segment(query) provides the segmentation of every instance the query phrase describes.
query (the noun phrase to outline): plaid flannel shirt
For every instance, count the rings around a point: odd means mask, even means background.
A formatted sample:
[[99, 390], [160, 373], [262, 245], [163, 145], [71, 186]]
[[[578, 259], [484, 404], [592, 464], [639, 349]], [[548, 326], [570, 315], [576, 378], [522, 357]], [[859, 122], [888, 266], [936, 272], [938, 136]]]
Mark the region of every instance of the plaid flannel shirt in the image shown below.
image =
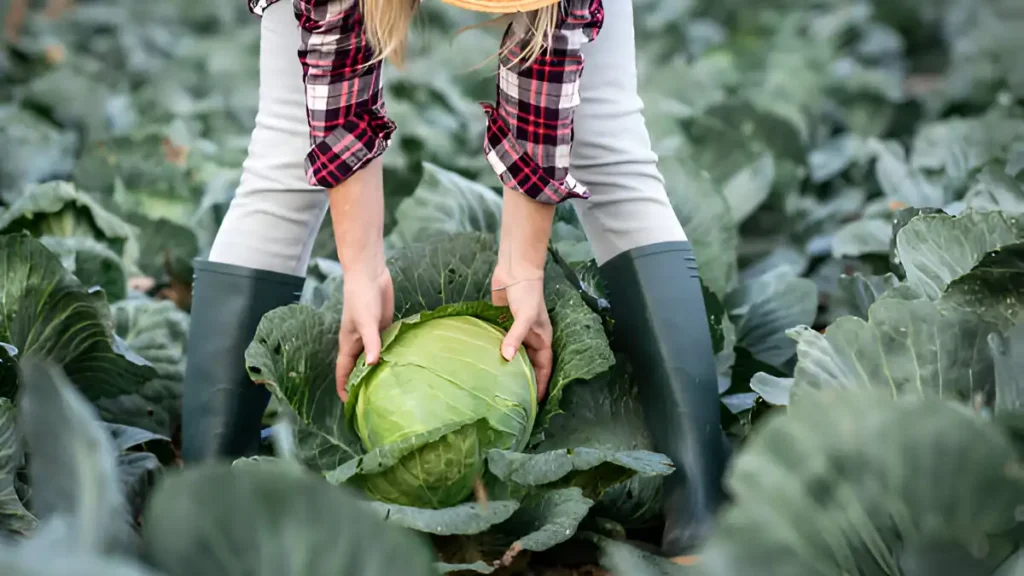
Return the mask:
[[[585, 65], [580, 47], [598, 36], [604, 17], [602, 0], [563, 0], [558, 26], [546, 50], [530, 64], [515, 63], [524, 46], [514, 46], [501, 56], [495, 104], [482, 104], [488, 120], [483, 152], [503, 185], [541, 202], [555, 204], [570, 198], [589, 198], [589, 192], [570, 175], [570, 152], [573, 139], [573, 118], [579, 102], [579, 82]], [[291, 0], [302, 34], [298, 54], [303, 69], [311, 148], [305, 160], [310, 184], [332, 189], [386, 150], [396, 126], [387, 116], [382, 87], [382, 63], [368, 64], [374, 57], [365, 35], [357, 0]], [[277, 0], [249, 0], [250, 10], [258, 15]]]

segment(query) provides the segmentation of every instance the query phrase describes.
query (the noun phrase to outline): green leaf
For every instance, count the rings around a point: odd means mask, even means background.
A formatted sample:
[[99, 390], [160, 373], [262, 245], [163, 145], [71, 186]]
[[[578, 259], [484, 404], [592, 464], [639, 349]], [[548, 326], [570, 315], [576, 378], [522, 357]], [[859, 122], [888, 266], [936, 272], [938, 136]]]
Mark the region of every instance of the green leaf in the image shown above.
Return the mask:
[[[61, 264], [58, 258], [37, 241], [23, 234], [0, 236], [0, 274], [5, 280], [0, 290], [0, 340], [14, 346], [21, 356], [37, 355], [57, 363], [88, 399], [96, 404], [105, 420], [131, 425], [166, 434], [170, 433], [170, 418], [160, 405], [164, 397], [147, 387], [158, 375], [154, 368], [128, 350], [112, 336], [107, 304], [84, 288]], [[0, 396], [12, 397], [15, 392], [9, 385], [0, 392]]]
[[817, 314], [818, 304], [817, 288], [813, 281], [799, 277], [791, 268], [781, 267], [743, 284], [728, 295], [724, 303], [736, 330], [737, 345], [746, 348], [759, 360], [775, 366], [781, 366], [792, 357], [796, 349], [794, 342], [786, 336], [786, 331], [796, 326], [812, 324]]
[[102, 425], [96, 410], [73, 385], [58, 366], [33, 356], [22, 359], [21, 366], [23, 384], [18, 395], [19, 425], [31, 455], [28, 468], [32, 487], [32, 507], [39, 518], [46, 522], [59, 520], [69, 523], [68, 549], [80, 553], [117, 553], [125, 551], [132, 545], [128, 514], [116, 465], [117, 454], [110, 437]]
[[777, 406], [785, 406], [789, 404], [790, 392], [794, 383], [794, 379], [774, 376], [763, 372], [758, 372], [750, 379], [750, 388], [768, 403]]
[[522, 486], [537, 487], [556, 483], [560, 481], [581, 488], [588, 497], [600, 498], [606, 490], [627, 480], [635, 474], [646, 476], [667, 476], [675, 470], [670, 459], [663, 455], [647, 451], [616, 451], [582, 447], [527, 454], [492, 449], [488, 454], [488, 470], [502, 481]]
[[845, 171], [860, 158], [864, 151], [864, 140], [855, 133], [848, 132], [831, 139], [811, 151], [808, 156], [808, 162], [811, 181], [816, 184], [822, 184], [834, 179]]
[[206, 465], [169, 477], [157, 490], [147, 510], [144, 537], [146, 555], [157, 569], [170, 576], [230, 573], [236, 571], [254, 576], [333, 576], [338, 574], [427, 576], [435, 574], [433, 554], [425, 541], [409, 532], [385, 525], [345, 489], [332, 486], [321, 479], [290, 466], [269, 463], [253, 467], [235, 467], [219, 464]]
[[878, 218], [864, 218], [843, 225], [836, 234], [832, 244], [832, 254], [834, 258], [858, 257], [875, 254], [885, 254], [889, 252], [892, 227], [888, 221]]
[[945, 206], [951, 199], [940, 185], [930, 180], [918, 170], [909, 164], [904, 150], [898, 143], [873, 140], [867, 144], [875, 156], [875, 177], [882, 191], [887, 198], [916, 208]]
[[799, 395], [803, 389], [841, 389], [882, 388], [894, 395], [936, 395], [969, 403], [991, 398], [991, 359], [986, 352], [987, 336], [995, 328], [971, 312], [924, 300], [881, 299], [870, 307], [868, 321], [852, 317], [842, 317], [827, 328], [824, 336], [805, 326], [790, 331], [791, 337], [797, 340], [798, 361], [794, 373], [794, 394]]
[[772, 574], [890, 574], [935, 573], [909, 570], [927, 560], [942, 558], [972, 569], [950, 572], [989, 574], [1015, 545], [1003, 534], [1018, 523], [1017, 513], [1024, 488], [1019, 459], [1008, 439], [982, 417], [935, 398], [905, 398], [897, 400], [876, 391], [838, 391], [802, 396], [753, 435], [734, 461], [726, 483], [735, 500], [724, 511], [701, 557], [702, 574], [715, 575], [762, 573], [768, 565]]
[[66, 237], [44, 236], [39, 241], [58, 257], [66, 268], [87, 287], [97, 287], [103, 290], [111, 303], [125, 298], [127, 294], [127, 280], [124, 266], [120, 255], [114, 253], [106, 245], [91, 238], [78, 236]]
[[434, 565], [440, 574], [461, 574], [467, 572], [473, 572], [481, 574], [490, 574], [494, 572], [495, 568], [487, 563], [482, 561], [478, 561], [473, 563], [467, 563], [455, 564], [440, 562]]
[[632, 576], [690, 576], [705, 575], [701, 565], [690, 567], [673, 563], [666, 558], [643, 551], [632, 545], [592, 533], [585, 533], [582, 537], [595, 543], [599, 549], [599, 561], [601, 566], [614, 574], [628, 574]]
[[395, 318], [404, 318], [420, 312], [436, 309], [446, 304], [470, 301], [486, 301], [490, 299], [490, 279], [497, 261], [497, 244], [492, 236], [469, 233], [436, 238], [409, 246], [396, 253], [388, 263], [395, 291]]
[[139, 393], [159, 407], [162, 414], [166, 414], [167, 424], [161, 433], [168, 434], [178, 425], [181, 416], [180, 407], [186, 364], [186, 348], [190, 319], [188, 314], [182, 311], [171, 301], [142, 298], [135, 298], [115, 303], [111, 307], [115, 331], [132, 351], [150, 364], [157, 373], [157, 377], [147, 382]]
[[36, 528], [38, 521], [25, 507], [17, 493], [15, 486], [16, 475], [23, 459], [23, 452], [16, 422], [16, 411], [14, 405], [7, 398], [0, 398], [0, 531], [28, 535]]
[[580, 489], [572, 487], [529, 494], [524, 500], [520, 508], [505, 522], [494, 529], [502, 535], [519, 535], [506, 550], [500, 560], [495, 562], [495, 566], [509, 566], [516, 557], [524, 550], [539, 552], [550, 549], [571, 539], [593, 505], [593, 501], [585, 497]]
[[0, 199], [5, 203], [12, 203], [20, 196], [26, 186], [57, 177], [62, 177], [70, 173], [73, 167], [78, 139], [73, 132], [61, 129], [36, 113], [21, 107], [5, 105], [0, 107], [0, 150], [5, 151], [0, 158]]
[[739, 238], [736, 221], [733, 216], [729, 203], [707, 172], [703, 171], [691, 162], [663, 160], [659, 165], [666, 178], [666, 190], [676, 215], [684, 229], [696, 255], [701, 279], [712, 292], [722, 298], [732, 288], [738, 274], [737, 253]]
[[0, 232], [11, 233], [26, 231], [37, 237], [46, 236], [68, 237], [79, 236], [103, 241], [111, 245], [114, 251], [124, 256], [126, 248], [130, 248], [136, 237], [136, 229], [108, 211], [89, 195], [67, 182], [55, 181], [34, 186], [25, 191], [0, 217]]
[[475, 232], [497, 235], [500, 230], [502, 207], [502, 197], [489, 188], [429, 162], [423, 162], [423, 179], [412, 195], [401, 202], [395, 213], [397, 223], [388, 238], [389, 245], [394, 247], [411, 246], [428, 239], [463, 232]]
[[437, 510], [402, 506], [380, 502], [370, 502], [369, 506], [381, 520], [394, 525], [426, 533], [443, 536], [454, 535], [472, 535], [482, 533], [510, 518], [520, 508], [520, 502], [513, 500], [497, 500], [484, 503], [468, 502], [452, 507]]
[[989, 336], [989, 347], [994, 360], [995, 376], [995, 413], [997, 418], [1008, 423], [1016, 429], [1024, 431], [1024, 323], [1013, 327], [1006, 336], [995, 333]]
[[964, 198], [965, 206], [976, 211], [987, 211], [1000, 210], [1010, 213], [1024, 213], [1024, 184], [1018, 180], [1019, 176], [1013, 177], [1007, 175], [1005, 171], [994, 166], [987, 166], [977, 175], [977, 179], [967, 192]]
[[725, 182], [723, 188], [723, 194], [730, 207], [733, 219], [737, 224], [741, 224], [755, 212], [767, 199], [772, 189], [775, 177], [775, 166], [773, 156], [769, 153], [765, 152], [750, 164], [738, 171]]
[[545, 274], [544, 294], [553, 330], [552, 348], [554, 359], [554, 368], [548, 384], [547, 396], [541, 407], [541, 412], [534, 429], [535, 433], [542, 432], [554, 416], [561, 412], [560, 404], [562, 396], [570, 383], [590, 379], [609, 369], [615, 362], [601, 318], [585, 303], [579, 292], [549, 259]]
[[954, 184], [962, 183], [971, 172], [995, 159], [1006, 157], [1012, 144], [1024, 137], [1024, 120], [1008, 116], [1002, 109], [995, 108], [984, 115], [964, 118], [951, 118], [923, 125], [915, 136], [912, 145], [912, 164], [917, 170], [939, 171]]
[[196, 233], [192, 228], [165, 218], [151, 218], [138, 214], [127, 215], [126, 220], [139, 230], [139, 267], [144, 274], [162, 282], [173, 281], [191, 285], [193, 273], [192, 262], [199, 254], [199, 243]]
[[1003, 246], [984, 255], [972, 269], [949, 283], [942, 297], [942, 301], [956, 307], [975, 312], [987, 321], [999, 327], [1000, 330], [1006, 330], [1020, 321], [1024, 307], [1024, 293], [1015, 288], [1024, 284], [1024, 241]]
[[248, 373], [255, 383], [267, 386], [278, 400], [298, 416], [296, 433], [299, 459], [316, 471], [331, 471], [363, 453], [360, 441], [345, 420], [345, 409], [336, 391], [335, 364], [337, 353], [338, 320], [306, 305], [295, 304], [273, 310], [264, 316], [245, 355]]
[[[534, 448], [536, 452], [554, 454], [563, 466], [573, 458], [561, 451], [573, 451], [578, 448], [598, 450], [609, 456], [617, 454], [648, 454], [659, 467], [667, 463], [648, 451], [653, 450], [653, 441], [648, 432], [638, 397], [637, 383], [632, 381], [629, 365], [625, 358], [618, 358], [616, 364], [608, 371], [594, 378], [576, 383], [567, 389], [562, 400], [563, 412], [553, 417], [544, 434], [544, 440]], [[662, 478], [660, 474], [630, 474], [627, 481], [604, 487], [600, 482], [619, 479], [598, 475], [578, 475], [576, 481], [591, 482], [592, 485], [574, 484], [584, 489], [586, 495], [597, 500], [596, 511], [603, 517], [608, 518], [628, 527], [643, 525], [651, 521], [660, 511]]]
[[7, 545], [0, 545], [0, 572], [8, 576], [66, 576], [70, 574], [77, 576], [160, 576], [137, 561], [126, 559], [106, 558], [91, 554], [79, 554], [49, 549], [43, 550], [41, 546], [24, 547], [20, 548]]
[[971, 270], [987, 252], [1024, 239], [1024, 230], [1018, 218], [998, 212], [977, 213], [968, 212], [956, 217], [941, 215], [927, 215], [914, 218], [896, 236], [896, 248], [900, 261], [906, 272], [907, 282], [932, 299], [938, 298], [950, 282]]
[[889, 290], [897, 286], [900, 282], [891, 272], [881, 276], [865, 276], [858, 272], [850, 276], [844, 274], [839, 277], [838, 282], [839, 293], [843, 295], [848, 302], [853, 315], [865, 320], [867, 319], [870, 306]]

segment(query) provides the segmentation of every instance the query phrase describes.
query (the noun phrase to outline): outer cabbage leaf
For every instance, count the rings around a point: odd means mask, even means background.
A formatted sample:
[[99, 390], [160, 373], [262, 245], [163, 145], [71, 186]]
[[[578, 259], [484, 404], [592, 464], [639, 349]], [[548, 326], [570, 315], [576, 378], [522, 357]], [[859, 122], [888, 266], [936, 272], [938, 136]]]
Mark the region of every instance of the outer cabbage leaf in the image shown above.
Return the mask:
[[707, 173], [691, 162], [677, 162], [664, 159], [662, 169], [666, 179], [666, 190], [674, 210], [692, 245], [697, 259], [700, 276], [711, 292], [722, 298], [734, 286], [738, 274], [737, 253], [739, 242], [737, 226], [730, 207], [720, 188]]
[[149, 363], [158, 375], [146, 383], [140, 391], [141, 395], [158, 406], [166, 418], [167, 426], [159, 432], [169, 435], [180, 422], [181, 412], [181, 398], [186, 366], [186, 348], [190, 319], [188, 314], [180, 310], [170, 301], [145, 298], [135, 298], [114, 303], [111, 307], [115, 332], [133, 352]]
[[81, 236], [104, 241], [123, 256], [132, 257], [137, 230], [107, 210], [88, 194], [67, 182], [56, 181], [34, 186], [25, 191], [0, 217], [0, 232], [11, 233], [26, 231], [37, 237], [46, 236], [57, 236], [62, 237]]
[[649, 553], [627, 543], [618, 541], [597, 534], [587, 533], [581, 536], [595, 543], [599, 548], [599, 561], [601, 566], [615, 574], [628, 574], [632, 576], [704, 576], [701, 565], [687, 566], [673, 563], [666, 558]]
[[817, 315], [818, 301], [818, 291], [813, 281], [799, 277], [791, 268], [781, 267], [743, 284], [727, 296], [724, 303], [729, 313], [730, 320], [735, 324], [737, 345], [747, 349], [756, 359], [774, 366], [781, 366], [795, 354], [795, 345], [785, 334], [786, 330], [801, 325], [810, 325]]
[[1018, 436], [1019, 441], [1024, 442], [1024, 324], [1020, 324], [1011, 329], [1006, 335], [992, 334], [989, 338], [989, 344], [994, 361], [995, 373], [995, 415], [998, 421], [1004, 424]]
[[515, 565], [520, 554], [526, 551], [541, 552], [552, 548], [571, 539], [593, 505], [593, 501], [584, 496], [580, 488], [570, 487], [534, 492], [525, 496], [520, 507], [505, 521], [493, 527], [485, 533], [440, 540], [436, 545], [443, 562], [449, 565], [460, 565], [479, 573], [488, 573], [492, 570]]
[[[0, 291], [0, 340], [14, 346], [22, 357], [34, 354], [59, 364], [84, 395], [96, 404], [105, 420], [131, 425], [166, 434], [170, 433], [170, 418], [162, 406], [163, 394], [147, 387], [158, 375], [152, 366], [133, 353], [118, 339], [113, 336], [109, 309], [106, 303], [82, 286], [76, 278], [62, 266], [58, 258], [37, 241], [23, 234], [0, 236], [0, 277], [5, 278]], [[6, 382], [0, 395], [12, 397], [14, 382]]]
[[33, 356], [23, 359], [21, 367], [24, 382], [18, 395], [19, 425], [31, 455], [28, 468], [32, 489], [32, 508], [42, 521], [49, 523], [62, 522], [67, 523], [67, 549], [80, 553], [111, 554], [126, 553], [134, 544], [134, 537], [116, 463], [117, 453], [111, 437], [102, 423], [96, 410], [69, 380], [58, 366]]
[[98, 287], [102, 289], [111, 303], [124, 299], [127, 294], [127, 281], [125, 269], [120, 255], [116, 254], [106, 245], [91, 238], [78, 236], [64, 237], [47, 236], [39, 239], [48, 249], [59, 257], [63, 265], [86, 287]]
[[628, 362], [621, 357], [612, 369], [592, 379], [577, 383], [567, 389], [563, 401], [564, 412], [553, 417], [544, 434], [544, 440], [535, 447], [535, 455], [495, 453], [490, 456], [491, 472], [503, 479], [531, 486], [552, 482], [580, 487], [584, 495], [597, 501], [595, 512], [628, 527], [645, 525], [660, 513], [662, 476], [672, 471], [672, 463], [662, 455], [651, 452], [653, 446], [637, 396], [636, 384], [630, 380]]
[[26, 535], [36, 528], [38, 521], [24, 506], [15, 488], [16, 475], [23, 459], [23, 448], [16, 422], [16, 408], [8, 398], [0, 398], [0, 531]]
[[484, 503], [469, 502], [445, 509], [439, 510], [401, 506], [382, 502], [369, 502], [370, 507], [382, 521], [418, 531], [441, 536], [460, 535], [473, 535], [482, 533], [494, 526], [505, 521], [520, 508], [520, 502], [516, 500], [495, 500]]
[[0, 572], [8, 576], [65, 576], [72, 573], [78, 576], [160, 576], [137, 561], [115, 558], [107, 558], [90, 554], [70, 554], [34, 547], [22, 549], [8, 545], [0, 545]]
[[363, 453], [360, 441], [345, 420], [345, 407], [336, 393], [335, 365], [337, 350], [338, 319], [306, 305], [295, 304], [273, 310], [264, 316], [245, 355], [248, 373], [255, 383], [267, 386], [278, 401], [296, 415], [296, 438], [298, 457], [315, 471], [326, 472], [333, 470]]
[[38, 114], [20, 107], [0, 105], [0, 150], [5, 151], [0, 158], [0, 199], [5, 203], [14, 202], [22, 193], [26, 186], [57, 177], [63, 177], [70, 173], [73, 166], [78, 139], [73, 132], [60, 129]]
[[395, 212], [397, 223], [387, 238], [388, 246], [395, 248], [414, 245], [425, 240], [456, 233], [473, 232], [497, 235], [500, 230], [502, 207], [502, 196], [490, 188], [429, 162], [423, 162], [423, 178], [413, 194], [401, 202]]
[[907, 282], [930, 298], [937, 299], [945, 290], [949, 283], [974, 268], [988, 252], [1024, 239], [1024, 229], [1018, 217], [998, 212], [968, 212], [956, 217], [935, 214], [916, 217], [897, 233], [896, 240], [896, 250], [899, 260], [906, 272]]
[[986, 351], [988, 335], [997, 327], [980, 319], [976, 314], [927, 301], [908, 301], [884, 298], [871, 306], [868, 322], [852, 317], [842, 317], [828, 327], [823, 335], [805, 326], [793, 329], [788, 334], [797, 341], [798, 362], [794, 372], [793, 394], [798, 396], [805, 389], [854, 388], [883, 388], [895, 395], [932, 394], [969, 403], [990, 401], [992, 393], [992, 362]]
[[1021, 321], [1024, 308], [1024, 260], [1024, 241], [1003, 246], [984, 255], [977, 264], [968, 272], [950, 282], [941, 298], [943, 302], [957, 308], [974, 311], [987, 321], [999, 327], [1000, 330], [1007, 330]]
[[1020, 522], [1016, 515], [1024, 501], [1024, 477], [1020, 473], [1021, 461], [1007, 438], [985, 418], [935, 398], [893, 398], [874, 390], [846, 390], [804, 396], [754, 434], [734, 461], [727, 483], [735, 501], [727, 507], [702, 556], [702, 573], [710, 575], [843, 573], [864, 575], [935, 573], [921, 568], [941, 562], [950, 574], [990, 574], [1016, 546], [1007, 532]]
[[143, 274], [156, 279], [160, 282], [177, 282], [187, 285], [191, 285], [193, 273], [192, 262], [199, 254], [199, 243], [196, 233], [192, 228], [165, 218], [151, 218], [138, 214], [131, 214], [126, 217], [127, 221], [139, 229], [139, 267]]
[[[169, 477], [157, 490], [147, 510], [144, 531], [146, 557], [167, 576], [240, 572], [257, 576], [333, 576], [338, 574], [427, 576], [436, 574], [429, 544], [409, 531], [384, 524], [347, 490], [330, 485], [322, 479], [286, 463], [270, 462], [240, 467], [212, 464]], [[253, 555], [254, 546], [263, 552]]]
[[[993, 364], [988, 342], [990, 333], [1005, 331], [1019, 322], [1024, 295], [1018, 288], [1024, 275], [1024, 251], [1019, 244], [1010, 244], [990, 253], [967, 256], [957, 265], [955, 248], [947, 258], [936, 254], [929, 262], [949, 264], [936, 279], [958, 274], [951, 279], [914, 284], [911, 279], [912, 264], [908, 264], [908, 282], [888, 289], [869, 308], [866, 320], [844, 316], [828, 327], [824, 336], [804, 326], [789, 332], [797, 341], [798, 362], [794, 374], [794, 395], [806, 388], [830, 388], [887, 387], [895, 394], [935, 394], [975, 405], [991, 406], [995, 396]], [[946, 290], [935, 300], [925, 298], [921, 292], [941, 286]], [[911, 230], [921, 218], [931, 219], [935, 216], [924, 216], [912, 221], [903, 231]]]

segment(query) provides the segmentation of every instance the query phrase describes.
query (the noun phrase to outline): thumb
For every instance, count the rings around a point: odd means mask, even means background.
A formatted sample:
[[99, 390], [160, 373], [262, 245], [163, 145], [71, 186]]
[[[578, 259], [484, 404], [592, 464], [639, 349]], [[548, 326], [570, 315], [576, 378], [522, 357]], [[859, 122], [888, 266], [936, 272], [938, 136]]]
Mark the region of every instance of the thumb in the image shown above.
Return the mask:
[[506, 336], [503, 340], [501, 350], [502, 355], [506, 361], [512, 361], [518, 350], [529, 331], [530, 327], [525, 321], [515, 321]]

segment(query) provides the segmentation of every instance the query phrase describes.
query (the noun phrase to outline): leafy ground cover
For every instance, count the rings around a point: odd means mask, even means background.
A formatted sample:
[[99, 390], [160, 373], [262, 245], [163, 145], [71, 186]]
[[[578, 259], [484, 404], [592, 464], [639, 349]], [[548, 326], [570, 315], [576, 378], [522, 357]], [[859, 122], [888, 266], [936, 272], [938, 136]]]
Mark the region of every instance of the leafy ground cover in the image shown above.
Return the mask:
[[[634, 395], [638, 385], [608, 332], [608, 305], [582, 232], [570, 208], [559, 211], [545, 287], [555, 327], [557, 364], [550, 393], [524, 450], [487, 452], [476, 495], [451, 507], [404, 506], [365, 498], [361, 489], [408, 453], [364, 451], [331, 388], [342, 279], [325, 223], [301, 303], [268, 313], [245, 357], [251, 376], [275, 394], [266, 422], [278, 424], [263, 457], [180, 472], [177, 446], [192, 259], [208, 248], [238, 179], [256, 109], [258, 27], [241, 2], [80, 0], [56, 17], [35, 5], [0, 52], [0, 530], [11, 536], [0, 550], [3, 574], [432, 574], [898, 574], [1015, 575], [1024, 572], [1024, 325], [1024, 120], [1023, 7], [1015, 0], [870, 1], [850, 0], [635, 2], [639, 64], [648, 122], [674, 206], [697, 251], [720, 373], [721, 408], [734, 455], [728, 476], [731, 501], [697, 566], [670, 565], [649, 552], [659, 533], [660, 480], [672, 467], [652, 446]], [[399, 318], [485, 300], [502, 204], [480, 149], [484, 119], [476, 101], [493, 98], [493, 78], [476, 65], [495, 48], [495, 32], [477, 29], [450, 39], [472, 16], [426, 2], [407, 71], [389, 70], [389, 110], [401, 127], [386, 157], [387, 239]]]

